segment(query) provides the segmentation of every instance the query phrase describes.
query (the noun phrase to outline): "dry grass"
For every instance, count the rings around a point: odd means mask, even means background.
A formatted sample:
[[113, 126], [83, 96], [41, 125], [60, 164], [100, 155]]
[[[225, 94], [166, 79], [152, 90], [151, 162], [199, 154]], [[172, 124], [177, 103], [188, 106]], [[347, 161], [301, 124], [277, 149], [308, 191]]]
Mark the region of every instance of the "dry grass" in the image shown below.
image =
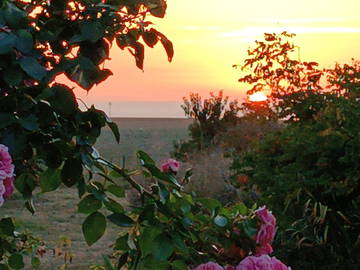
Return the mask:
[[225, 204], [237, 199], [238, 196], [237, 191], [227, 182], [230, 176], [229, 167], [231, 161], [224, 157], [224, 150], [220, 147], [212, 147], [202, 151], [193, 153], [190, 155], [188, 161], [183, 165], [193, 168], [193, 174], [191, 182], [187, 186], [187, 190], [195, 191], [198, 196], [203, 197], [203, 196], [212, 197], [220, 200]]
[[[67, 269], [78, 269], [76, 270], [88, 269], [88, 266], [93, 263], [102, 263], [102, 255], [111, 252], [110, 246], [114, 241], [119, 229], [112, 225], [109, 226], [104, 237], [91, 247], [88, 247], [83, 238], [81, 229], [81, 225], [85, 218], [85, 215], [77, 213], [77, 205], [79, 201], [77, 194], [77, 189], [62, 187], [56, 191], [45, 194], [38, 193], [35, 197], [36, 214], [32, 215], [25, 209], [23, 200], [16, 194], [0, 208], [0, 217], [11, 216], [16, 218], [17, 226], [18, 230], [29, 230], [33, 231], [35, 236], [42, 238], [45, 242], [47, 246], [47, 251], [42, 262], [42, 269], [51, 270], [57, 270], [63, 263], [63, 257], [59, 257], [53, 256], [52, 250], [59, 244], [59, 239], [63, 238], [71, 240], [71, 251], [73, 254], [73, 260]], [[187, 126], [190, 120], [184, 119], [119, 119], [115, 119], [119, 126], [122, 138], [120, 144], [116, 144], [109, 129], [104, 129], [100, 137], [96, 146], [104, 157], [120, 164], [123, 156], [126, 156], [127, 166], [131, 167], [137, 165], [135, 152], [140, 149], [151, 153], [155, 160], [160, 163], [163, 160], [169, 157], [169, 153], [172, 149], [172, 140], [183, 139], [187, 137]]]

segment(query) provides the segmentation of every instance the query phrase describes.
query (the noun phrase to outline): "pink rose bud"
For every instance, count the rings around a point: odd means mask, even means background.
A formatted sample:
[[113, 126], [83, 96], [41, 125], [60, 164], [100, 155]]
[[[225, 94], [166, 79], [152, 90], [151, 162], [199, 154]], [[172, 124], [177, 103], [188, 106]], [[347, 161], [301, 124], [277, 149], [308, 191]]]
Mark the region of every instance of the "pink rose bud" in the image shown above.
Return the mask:
[[169, 159], [161, 165], [161, 171], [166, 173], [170, 173], [170, 172], [174, 173], [178, 172], [178, 171], [180, 167], [180, 162], [174, 159]]

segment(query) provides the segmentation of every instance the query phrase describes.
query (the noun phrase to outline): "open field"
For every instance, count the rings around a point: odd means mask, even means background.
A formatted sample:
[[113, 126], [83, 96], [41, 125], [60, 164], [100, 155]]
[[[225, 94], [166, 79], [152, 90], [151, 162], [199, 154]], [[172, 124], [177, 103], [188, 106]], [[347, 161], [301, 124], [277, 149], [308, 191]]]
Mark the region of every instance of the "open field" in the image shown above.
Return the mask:
[[[41, 269], [56, 269], [63, 264], [63, 258], [59, 257], [55, 258], [52, 254], [51, 249], [55, 248], [60, 239], [64, 237], [71, 240], [71, 251], [74, 255], [72, 264], [67, 269], [88, 269], [88, 265], [92, 263], [102, 263], [101, 257], [104, 252], [110, 251], [109, 246], [113, 241], [118, 230], [115, 226], [111, 226], [102, 239], [91, 247], [87, 246], [83, 238], [81, 230], [81, 225], [86, 215], [77, 213], [77, 208], [78, 198], [76, 189], [70, 189], [63, 187], [56, 191], [45, 194], [37, 193], [35, 197], [35, 205], [37, 212], [32, 216], [25, 208], [22, 200], [18, 194], [4, 204], [0, 211], [0, 216], [9, 216], [16, 217], [18, 228], [20, 230], [31, 229], [36, 235], [45, 240], [48, 250], [44, 258], [44, 264]], [[141, 149], [151, 154], [156, 161], [160, 162], [169, 157], [169, 152], [172, 148], [172, 141], [187, 138], [187, 127], [190, 122], [188, 119], [167, 119], [115, 118], [114, 121], [119, 125], [121, 137], [120, 145], [116, 143], [110, 130], [105, 128], [96, 146], [99, 151], [104, 157], [117, 163], [121, 163], [124, 156], [127, 164], [125, 165], [131, 167], [137, 164], [135, 154], [137, 150]]]

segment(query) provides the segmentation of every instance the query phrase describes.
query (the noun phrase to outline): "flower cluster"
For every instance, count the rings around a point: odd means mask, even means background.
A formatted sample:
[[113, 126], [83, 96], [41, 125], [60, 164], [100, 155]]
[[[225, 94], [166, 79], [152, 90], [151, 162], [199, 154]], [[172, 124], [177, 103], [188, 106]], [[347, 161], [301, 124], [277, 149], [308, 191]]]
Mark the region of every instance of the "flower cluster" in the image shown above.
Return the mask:
[[1, 207], [4, 202], [4, 200], [9, 198], [12, 194], [14, 190], [14, 165], [12, 164], [12, 160], [7, 147], [4, 145], [0, 144], [0, 205]]
[[263, 255], [259, 256], [248, 256], [237, 265], [236, 268], [233, 266], [227, 266], [224, 268], [218, 264], [213, 262], [210, 262], [203, 264], [200, 265], [196, 268], [193, 270], [291, 270], [291, 268], [286, 266], [286, 265], [279, 260], [274, 257], [271, 257], [267, 255]]
[[174, 159], [169, 159], [161, 165], [161, 171], [167, 173], [177, 173], [180, 167], [180, 162]]
[[276, 219], [270, 211], [264, 206], [255, 211], [255, 215], [259, 221], [259, 228], [255, 237], [257, 247], [255, 252], [255, 256], [250, 255], [244, 258], [236, 267], [232, 266], [227, 266], [223, 267], [217, 263], [211, 262], [206, 263], [198, 266], [193, 270], [290, 270], [290, 267], [288, 267], [278, 259], [274, 257], [270, 257], [268, 254], [272, 253], [273, 249], [271, 245], [274, 239], [276, 232]]

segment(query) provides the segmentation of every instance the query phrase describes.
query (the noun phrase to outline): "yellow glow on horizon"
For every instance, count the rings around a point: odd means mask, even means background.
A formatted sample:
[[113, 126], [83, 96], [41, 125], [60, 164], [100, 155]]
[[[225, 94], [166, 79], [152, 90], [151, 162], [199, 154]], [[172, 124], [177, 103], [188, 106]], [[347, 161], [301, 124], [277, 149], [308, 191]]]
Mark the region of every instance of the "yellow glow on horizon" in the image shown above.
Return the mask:
[[250, 101], [255, 102], [260, 102], [265, 101], [267, 100], [267, 96], [262, 92], [258, 92], [254, 93], [248, 97]]
[[231, 68], [235, 64], [242, 64], [247, 57], [247, 49], [255, 45], [255, 40], [263, 40], [263, 32], [279, 32], [286, 31], [295, 33], [294, 43], [300, 47], [299, 54], [302, 61], [318, 61], [321, 67], [331, 68], [337, 62], [350, 62], [351, 58], [360, 59], [360, 18], [358, 14], [360, 7], [360, 0], [321, 0], [317, 1], [309, 0], [296, 1], [282, 0], [255, 0], [251, 1], [229, 0], [222, 2], [211, 0], [167, 0], [168, 8], [165, 19], [147, 18], [155, 24], [154, 28], [163, 33], [173, 42], [175, 53], [172, 63], [168, 63], [166, 54], [161, 45], [157, 44], [154, 49], [146, 48], [145, 53], [144, 72], [137, 69], [133, 58], [126, 50], [122, 51], [114, 45], [109, 56], [113, 59], [105, 63], [105, 67], [111, 69], [114, 74], [106, 81], [88, 92], [77, 89], [80, 97], [91, 102], [102, 101], [180, 101], [191, 92], [197, 92], [203, 96], [207, 96], [210, 91], [216, 91], [223, 89], [225, 94], [235, 98], [246, 98], [247, 86], [241, 84], [237, 81], [241, 76], [239, 69]]

